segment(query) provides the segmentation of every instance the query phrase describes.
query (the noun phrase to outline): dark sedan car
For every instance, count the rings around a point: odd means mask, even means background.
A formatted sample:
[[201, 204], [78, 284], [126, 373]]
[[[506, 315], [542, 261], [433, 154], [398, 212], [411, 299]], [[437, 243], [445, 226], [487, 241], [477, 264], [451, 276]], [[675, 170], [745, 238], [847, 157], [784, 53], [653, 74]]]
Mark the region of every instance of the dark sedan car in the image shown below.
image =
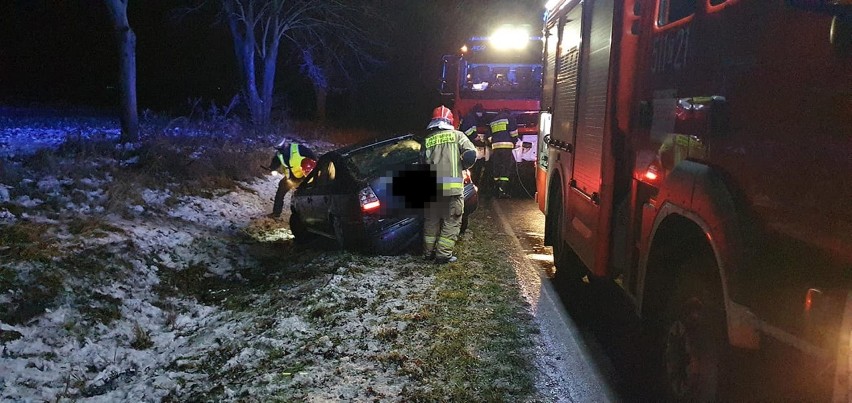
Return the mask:
[[[422, 214], [423, 200], [428, 199], [429, 191], [435, 184], [430, 182], [428, 171], [419, 163], [420, 143], [411, 134], [356, 144], [327, 153], [320, 157], [315, 168], [292, 194], [290, 227], [297, 243], [303, 243], [319, 236], [334, 240], [342, 248], [380, 254], [395, 254], [420, 245], [423, 222]], [[466, 228], [469, 215], [476, 210], [478, 203], [478, 191], [465, 170], [465, 207], [462, 230]]]

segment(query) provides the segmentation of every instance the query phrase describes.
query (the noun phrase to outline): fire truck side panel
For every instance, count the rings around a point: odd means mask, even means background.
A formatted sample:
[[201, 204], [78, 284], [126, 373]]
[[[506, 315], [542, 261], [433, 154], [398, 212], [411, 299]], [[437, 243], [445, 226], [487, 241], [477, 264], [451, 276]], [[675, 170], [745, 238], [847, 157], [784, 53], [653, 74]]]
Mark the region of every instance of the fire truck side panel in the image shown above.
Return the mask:
[[[664, 293], [679, 268], [673, 261], [687, 257], [692, 249], [711, 252], [716, 263], [728, 321], [728, 340], [735, 346], [755, 348], [767, 336], [831, 363], [836, 355], [838, 376], [847, 376], [845, 369], [852, 312], [847, 300], [852, 286], [852, 51], [830, 43], [833, 14], [797, 9], [792, 2], [809, 7], [817, 2], [760, 0], [590, 0], [561, 2], [546, 23], [545, 71], [544, 94], [553, 99], [551, 137], [547, 150], [546, 180], [539, 183], [547, 213], [546, 242], [554, 243], [557, 233], [595, 274], [617, 277], [642, 310], [649, 293]], [[555, 197], [560, 201], [564, 219], [552, 218]], [[558, 46], [552, 46], [556, 30], [559, 34]]]
[[556, 88], [554, 96], [554, 120], [552, 124], [552, 136], [554, 140], [573, 145], [576, 125], [576, 113], [580, 40], [582, 3], [567, 14], [567, 21], [561, 26], [559, 39], [558, 54], [556, 62], [556, 77], [555, 82]]
[[[571, 223], [574, 217], [573, 212], [567, 205], [572, 195], [569, 184], [575, 156], [573, 152], [577, 127], [577, 111], [580, 59], [582, 43], [582, 14], [585, 3], [576, 3], [558, 23], [555, 27], [558, 31], [557, 50], [555, 69], [553, 112], [551, 135], [551, 145], [548, 149], [548, 189], [560, 189], [560, 193], [549, 195], [556, 202], [563, 203], [566, 207], [562, 209], [566, 223]], [[572, 228], [567, 224], [556, 229], [559, 233], [558, 239], [552, 240], [556, 242], [563, 241], [571, 237]], [[591, 255], [592, 250], [576, 251], [577, 244], [572, 246], [578, 254]], [[558, 187], [553, 181], [560, 181]]]
[[822, 343], [821, 334], [813, 335], [813, 316], [804, 309], [806, 289], [818, 289], [824, 297], [839, 291], [832, 305], [826, 297], [820, 308], [824, 313], [838, 309], [846, 293], [852, 260], [852, 182], [841, 178], [852, 173], [852, 57], [835, 52], [827, 38], [831, 25], [831, 16], [798, 11], [783, 3], [770, 2], [755, 4], [741, 2], [707, 15], [709, 21], [717, 23], [724, 35], [723, 59], [732, 61], [721, 66], [730, 114], [730, 131], [726, 135], [713, 137], [709, 143], [709, 159], [731, 175], [731, 185], [743, 190], [761, 231], [754, 243], [752, 261], [741, 269], [739, 299], [766, 322], [815, 343]]
[[[589, 33], [583, 36], [588, 37], [587, 46], [582, 47], [580, 74], [577, 129], [575, 144], [575, 162], [572, 176], [575, 182], [573, 187], [591, 199], [599, 195], [601, 178], [602, 153], [607, 107], [607, 95], [610, 61], [613, 10], [611, 1], [598, 1], [591, 3], [591, 21], [583, 29]], [[591, 218], [583, 217], [584, 222]]]
[[578, 105], [577, 112], [577, 127], [574, 146], [574, 162], [569, 184], [568, 207], [571, 227], [565, 238], [589, 269], [598, 274], [603, 274], [601, 269], [597, 266], [596, 249], [606, 242], [608, 232], [599, 226], [600, 214], [606, 209], [602, 204], [601, 192], [603, 152], [607, 114], [610, 62], [612, 37], [613, 3], [607, 0], [588, 2], [584, 9], [583, 39], [580, 56]]
[[[641, 20], [639, 75], [631, 140], [636, 150], [634, 178], [660, 190], [650, 201], [656, 211], [669, 202], [706, 224], [708, 240], [714, 245], [730, 302], [745, 306], [756, 319], [752, 325], [805, 351], [808, 344], [830, 349], [842, 313], [852, 260], [852, 182], [842, 178], [852, 172], [852, 57], [834, 50], [828, 40], [832, 16], [797, 10], [785, 2], [728, 0], [718, 6], [703, 2], [681, 19], [658, 27], [661, 3], [645, 2], [642, 9], [655, 11]], [[641, 230], [647, 249], [657, 235], [646, 222]], [[821, 295], [818, 309], [810, 304], [810, 288]], [[662, 177], [655, 182], [645, 176], [653, 166]], [[685, 164], [705, 165], [706, 169], [683, 169]], [[696, 184], [713, 182], [711, 187]]]

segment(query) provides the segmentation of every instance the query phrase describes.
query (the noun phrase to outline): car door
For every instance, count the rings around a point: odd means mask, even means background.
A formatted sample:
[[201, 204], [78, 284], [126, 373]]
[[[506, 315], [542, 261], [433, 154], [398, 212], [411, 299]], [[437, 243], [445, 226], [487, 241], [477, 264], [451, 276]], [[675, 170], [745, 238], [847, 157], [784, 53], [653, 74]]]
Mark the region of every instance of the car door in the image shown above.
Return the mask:
[[328, 209], [323, 204], [324, 199], [323, 195], [330, 159], [326, 158], [321, 158], [314, 170], [308, 176], [300, 186], [292, 202], [305, 223], [310, 230], [318, 230], [322, 231], [322, 226], [324, 222], [324, 213]]

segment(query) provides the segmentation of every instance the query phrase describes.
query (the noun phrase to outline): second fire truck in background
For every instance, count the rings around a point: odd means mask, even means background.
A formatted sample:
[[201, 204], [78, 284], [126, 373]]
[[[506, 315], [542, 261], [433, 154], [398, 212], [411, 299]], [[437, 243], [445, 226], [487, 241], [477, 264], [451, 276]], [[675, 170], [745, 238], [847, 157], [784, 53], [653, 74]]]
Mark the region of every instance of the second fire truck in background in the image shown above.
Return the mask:
[[459, 50], [457, 54], [443, 56], [441, 90], [445, 105], [450, 107], [456, 117], [456, 124], [478, 104], [482, 106], [487, 116], [492, 116], [502, 109], [508, 109], [516, 117], [520, 140], [530, 146], [527, 153], [515, 152], [516, 162], [530, 161], [530, 169], [535, 158], [541, 95], [542, 73], [541, 55], [542, 43], [540, 36], [530, 36], [529, 28], [510, 26], [504, 26], [487, 37], [472, 37]]

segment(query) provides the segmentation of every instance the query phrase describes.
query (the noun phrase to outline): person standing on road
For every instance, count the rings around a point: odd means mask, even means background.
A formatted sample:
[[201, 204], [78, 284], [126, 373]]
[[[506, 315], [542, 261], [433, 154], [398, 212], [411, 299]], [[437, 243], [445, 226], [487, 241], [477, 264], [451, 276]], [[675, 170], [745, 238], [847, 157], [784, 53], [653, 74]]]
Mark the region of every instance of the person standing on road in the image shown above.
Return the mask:
[[287, 144], [286, 140], [279, 143], [276, 147], [276, 152], [272, 159], [270, 166], [273, 175], [284, 174], [279, 183], [273, 202], [273, 210], [269, 217], [274, 218], [279, 218], [282, 214], [284, 202], [284, 197], [289, 190], [294, 188], [312, 171], [316, 164], [317, 158], [314, 152], [306, 146], [294, 142]]
[[478, 131], [478, 126], [483, 126], [487, 125], [484, 108], [481, 104], [476, 104], [461, 121], [459, 128], [471, 141], [476, 148], [477, 155], [475, 164], [470, 168], [473, 182], [479, 187], [481, 195], [489, 191], [490, 180], [486, 181], [491, 170], [488, 168], [490, 153], [490, 148], [485, 140], [485, 134]]
[[494, 184], [499, 198], [510, 198], [509, 192], [510, 176], [515, 172], [515, 162], [513, 151], [518, 140], [518, 129], [514, 116], [512, 116], [509, 110], [504, 108], [489, 122], [489, 131], [485, 137], [491, 144], [491, 156]]
[[459, 234], [464, 207], [464, 190], [462, 170], [472, 166], [476, 159], [476, 149], [469, 139], [462, 132], [455, 130], [452, 112], [443, 105], [434, 109], [432, 118], [427, 127], [427, 133], [422, 142], [422, 158], [436, 175], [438, 196], [436, 200], [426, 204], [424, 227], [424, 256], [428, 259], [434, 258], [436, 263], [442, 264], [456, 261], [453, 250]]

